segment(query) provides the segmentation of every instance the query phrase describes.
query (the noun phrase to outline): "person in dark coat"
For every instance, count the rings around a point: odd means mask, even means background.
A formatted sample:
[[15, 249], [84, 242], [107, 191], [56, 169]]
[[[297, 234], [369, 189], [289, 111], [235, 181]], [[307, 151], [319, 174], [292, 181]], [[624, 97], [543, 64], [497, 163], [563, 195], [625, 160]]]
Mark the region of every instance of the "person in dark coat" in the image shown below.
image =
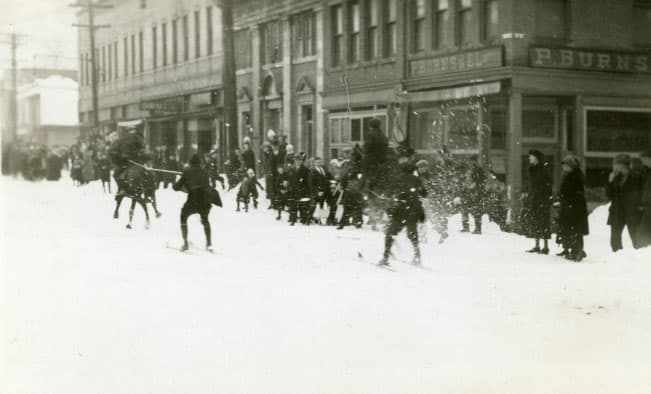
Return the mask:
[[194, 214], [199, 214], [201, 218], [201, 222], [203, 226], [206, 242], [206, 249], [212, 252], [211, 233], [211, 227], [208, 218], [211, 207], [210, 182], [208, 174], [201, 166], [201, 159], [196, 153], [190, 158], [189, 167], [184, 170], [182, 175], [178, 181], [172, 186], [175, 191], [183, 191], [188, 193], [187, 199], [182, 208], [180, 217], [183, 242], [182, 251], [187, 251], [189, 247], [188, 242], [188, 234], [187, 221], [188, 217]]
[[472, 216], [474, 221], [474, 229], [473, 234], [481, 235], [482, 229], [482, 217], [484, 210], [484, 205], [486, 182], [486, 173], [480, 165], [473, 161], [468, 166], [462, 188], [463, 191], [461, 201], [462, 232], [470, 232], [469, 217]]
[[613, 166], [613, 170], [610, 174], [606, 190], [608, 197], [611, 202], [609, 210], [608, 225], [611, 225], [611, 247], [614, 252], [623, 249], [622, 240], [622, 233], [625, 227], [627, 228], [635, 249], [637, 246], [637, 232], [640, 221], [639, 203], [640, 203], [641, 182], [640, 175], [631, 169], [631, 160], [629, 155], [625, 154], [620, 154], [614, 158]]
[[640, 218], [636, 239], [637, 237], [637, 244], [639, 248], [651, 246], [651, 151], [646, 151], [641, 156], [641, 160], [644, 167], [641, 174], [641, 184], [642, 184], [639, 204]]
[[587, 256], [584, 249], [583, 237], [589, 234], [588, 215], [587, 204], [585, 195], [584, 176], [581, 170], [579, 159], [573, 155], [569, 155], [562, 162], [563, 177], [561, 183], [559, 196], [560, 202], [559, 227], [558, 234], [564, 249], [559, 255], [564, 256], [569, 260], [580, 261]]
[[55, 181], [61, 179], [61, 173], [63, 162], [59, 154], [55, 151], [51, 151], [47, 158], [46, 165], [46, 179], [50, 181]]
[[264, 189], [260, 184], [257, 179], [253, 170], [252, 169], [248, 169], [241, 183], [236, 197], [236, 201], [237, 205], [236, 210], [238, 213], [240, 210], [240, 203], [244, 204], [244, 211], [248, 213], [248, 206], [250, 201], [253, 200], [253, 204], [255, 209], [257, 209], [258, 201], [258, 193], [257, 188]]
[[317, 206], [321, 209], [324, 209], [325, 202], [330, 200], [330, 182], [332, 178], [330, 174], [323, 164], [323, 160], [317, 156], [314, 161], [314, 166], [310, 171], [310, 188], [313, 194], [313, 199], [314, 203], [312, 207], [312, 216], [313, 216]]
[[305, 165], [306, 155], [302, 152], [294, 156], [294, 167], [289, 175], [290, 181], [290, 191], [289, 202], [290, 220], [289, 218], [290, 225], [294, 225], [298, 219], [299, 215], [301, 223], [305, 225], [310, 225], [310, 208], [311, 194], [309, 180], [310, 175], [308, 169]]
[[289, 176], [285, 169], [284, 165], [280, 164], [276, 170], [276, 174], [272, 177], [274, 185], [273, 183], [274, 192], [273, 196], [272, 205], [273, 209], [277, 210], [277, 215], [276, 220], [281, 220], [281, 216], [282, 212], [288, 205], [289, 191], [290, 181]]
[[425, 218], [425, 213], [420, 198], [424, 197], [428, 194], [420, 178], [414, 174], [412, 165], [405, 158], [401, 158], [399, 165], [402, 171], [399, 177], [394, 180], [395, 187], [390, 206], [387, 212], [390, 219], [385, 231], [385, 244], [383, 256], [378, 265], [388, 266], [391, 249], [396, 235], [406, 228], [408, 237], [411, 242], [414, 249], [414, 253], [413, 264], [420, 264], [420, 253], [418, 237], [418, 223], [424, 222]]
[[[529, 188], [527, 197], [528, 237], [535, 239], [535, 247], [526, 252], [532, 253], [549, 254], [548, 240], [551, 238], [551, 218], [550, 213], [552, 193], [552, 181], [546, 167], [543, 153], [537, 150], [531, 150], [529, 153]], [[540, 247], [540, 240], [544, 240], [544, 245], [542, 249]]]
[[245, 142], [243, 145], [242, 158], [242, 163], [246, 172], [248, 169], [252, 169], [253, 171], [257, 173], [256, 168], [256, 163], [255, 154], [252, 149], [249, 142]]
[[98, 163], [97, 161], [98, 172], [99, 177], [102, 183], [102, 188], [105, 193], [108, 189], [108, 193], [111, 193], [110, 175], [111, 169], [110, 161], [105, 153], [100, 153]]

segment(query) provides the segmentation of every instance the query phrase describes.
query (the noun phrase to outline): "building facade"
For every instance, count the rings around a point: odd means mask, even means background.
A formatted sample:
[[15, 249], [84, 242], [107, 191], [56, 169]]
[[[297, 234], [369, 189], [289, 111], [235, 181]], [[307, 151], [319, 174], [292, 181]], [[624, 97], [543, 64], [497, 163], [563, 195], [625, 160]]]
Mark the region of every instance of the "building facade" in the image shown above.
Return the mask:
[[[113, 0], [110, 9], [96, 10], [95, 23], [99, 25], [110, 24], [109, 28], [98, 29], [96, 36], [96, 66], [98, 70], [99, 132], [103, 134], [117, 131], [120, 125], [142, 124], [147, 145], [152, 150], [162, 149], [184, 159], [193, 151], [206, 152], [218, 146], [225, 127], [221, 121], [221, 34], [219, 10], [211, 0], [178, 1], [170, 0], [145, 1], [135, 0]], [[79, 119], [89, 129], [92, 124], [92, 81], [88, 30], [79, 29], [80, 86]], [[80, 14], [80, 23], [87, 23], [87, 14]]]
[[330, 155], [337, 155], [341, 147], [363, 142], [368, 117], [381, 117], [391, 141], [408, 140], [418, 153], [425, 156], [444, 147], [456, 155], [479, 155], [499, 177], [506, 179], [511, 195], [517, 198], [526, 186], [526, 157], [529, 149], [538, 149], [547, 154], [555, 179], [559, 183], [561, 157], [569, 151], [585, 156], [588, 186], [604, 185], [613, 155], [619, 152], [635, 153], [651, 147], [651, 2], [644, 0], [609, 1], [605, 0], [345, 0], [325, 2], [325, 86], [323, 103], [326, 114], [326, 145]]
[[[287, 135], [297, 151], [327, 158], [340, 156], [343, 150], [363, 141], [371, 118], [380, 118], [392, 144], [407, 140], [423, 157], [443, 148], [462, 156], [479, 155], [492, 171], [505, 180], [513, 197], [526, 189], [526, 157], [529, 149], [539, 149], [547, 155], [557, 183], [560, 179], [559, 162], [568, 151], [585, 157], [588, 185], [602, 185], [614, 153], [648, 150], [651, 136], [651, 2], [644, 0], [246, 0], [234, 2], [234, 36], [240, 140], [249, 137], [258, 149], [269, 131]], [[144, 121], [149, 146], [164, 146], [185, 152], [209, 150], [219, 145], [226, 126], [221, 120], [221, 31], [218, 8], [209, 0], [159, 1], [114, 0], [115, 8], [101, 13], [98, 23], [112, 23], [112, 28], [99, 30], [97, 55], [100, 69], [100, 120], [104, 129], [114, 128], [120, 121]], [[80, 32], [81, 81], [80, 116], [87, 123], [91, 107], [86, 32]]]
[[53, 75], [43, 79], [37, 79], [31, 83], [21, 86], [18, 90], [17, 99], [18, 109], [17, 136], [24, 138], [28, 138], [37, 143], [50, 147], [71, 145], [77, 142], [79, 135], [79, 131], [76, 107], [78, 99], [78, 86], [75, 80], [57, 75]]

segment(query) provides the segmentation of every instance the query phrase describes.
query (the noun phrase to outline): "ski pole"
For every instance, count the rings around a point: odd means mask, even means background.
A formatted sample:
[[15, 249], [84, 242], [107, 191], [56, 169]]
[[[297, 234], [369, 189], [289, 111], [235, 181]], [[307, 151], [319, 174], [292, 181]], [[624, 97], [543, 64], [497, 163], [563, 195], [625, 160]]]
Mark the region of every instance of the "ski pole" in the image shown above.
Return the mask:
[[134, 161], [133, 160], [129, 160], [129, 162], [140, 167], [149, 171], [153, 171], [157, 172], [168, 173], [178, 175], [182, 175], [182, 172], [168, 170], [153, 168]]

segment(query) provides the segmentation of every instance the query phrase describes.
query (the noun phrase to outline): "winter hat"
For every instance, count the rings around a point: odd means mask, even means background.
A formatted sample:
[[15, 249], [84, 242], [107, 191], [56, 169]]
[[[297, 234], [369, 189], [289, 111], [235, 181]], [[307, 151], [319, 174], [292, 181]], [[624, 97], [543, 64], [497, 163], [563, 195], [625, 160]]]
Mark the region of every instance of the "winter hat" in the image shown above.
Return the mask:
[[273, 129], [269, 129], [267, 133], [267, 137], [269, 140], [273, 140], [276, 136], [276, 134], [274, 130]]
[[249, 144], [250, 146], [251, 141], [250, 137], [247, 136], [243, 138], [243, 143], [245, 144]]
[[544, 159], [544, 155], [541, 151], [537, 150], [531, 150], [527, 153], [531, 156], [533, 156], [537, 159], [538, 163], [543, 164], [545, 160]]
[[419, 168], [426, 168], [430, 165], [429, 164], [427, 160], [420, 160], [416, 163], [416, 167]]
[[198, 154], [194, 153], [190, 159], [189, 164], [192, 166], [200, 166], [201, 162], [201, 160]]
[[578, 158], [574, 155], [570, 154], [571, 155], [568, 155], [563, 159], [561, 163], [569, 166], [574, 169], [576, 169], [580, 167], [580, 162]]
[[620, 164], [624, 165], [629, 166], [631, 162], [631, 159], [629, 155], [627, 154], [619, 154], [615, 157], [614, 162], [616, 164]]

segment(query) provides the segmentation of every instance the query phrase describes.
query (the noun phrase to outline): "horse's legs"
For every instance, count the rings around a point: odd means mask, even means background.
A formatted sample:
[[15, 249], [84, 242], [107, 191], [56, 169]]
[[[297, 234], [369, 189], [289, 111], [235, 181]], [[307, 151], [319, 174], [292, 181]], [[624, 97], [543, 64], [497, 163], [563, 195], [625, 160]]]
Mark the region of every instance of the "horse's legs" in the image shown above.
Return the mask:
[[155, 190], [151, 195], [153, 209], [154, 209], [156, 217], [158, 218], [162, 215], [159, 211], [157, 207], [156, 196]]
[[118, 219], [119, 215], [119, 208], [124, 197], [120, 195], [117, 195], [116, 198], [116, 207], [114, 213], [114, 219]]
[[[142, 199], [139, 199], [138, 202], [140, 204], [144, 211], [146, 219], [146, 223], [145, 228], [148, 229], [149, 229], [150, 225], [150, 220], [146, 203], [146, 200]], [[135, 199], [134, 201], [134, 206], [135, 204]]]
[[127, 224], [127, 228], [130, 229], [132, 228], [132, 221], [134, 213], [136, 203], [136, 199], [133, 199], [132, 197], [131, 205], [129, 213], [129, 223]]

